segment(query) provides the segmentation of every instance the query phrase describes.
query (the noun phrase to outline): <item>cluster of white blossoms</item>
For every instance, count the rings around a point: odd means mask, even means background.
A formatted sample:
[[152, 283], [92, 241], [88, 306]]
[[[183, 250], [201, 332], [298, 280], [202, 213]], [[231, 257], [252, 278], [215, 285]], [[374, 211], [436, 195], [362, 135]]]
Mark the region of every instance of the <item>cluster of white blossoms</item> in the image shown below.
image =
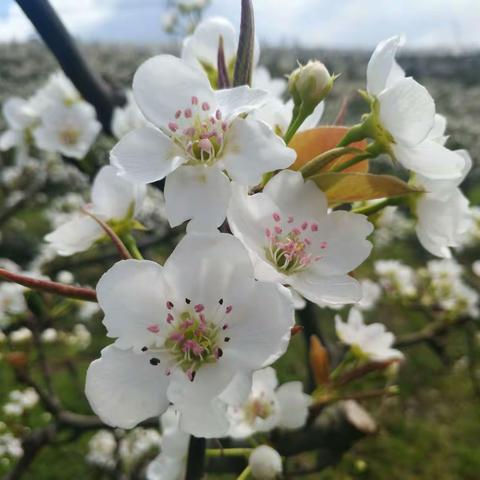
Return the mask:
[[8, 466], [8, 458], [17, 459], [23, 456], [23, 450], [20, 439], [16, 437], [11, 433], [5, 430], [5, 424], [2, 422], [0, 422], [0, 457]]
[[146, 457], [151, 455], [157, 452], [162, 441], [160, 434], [156, 429], [147, 429], [139, 427], [127, 433], [118, 430], [114, 433], [107, 430], [100, 430], [93, 435], [88, 443], [88, 452], [86, 456], [86, 462], [103, 470], [112, 471], [116, 466], [119, 460], [125, 470], [129, 471]]
[[451, 317], [466, 315], [476, 318], [479, 314], [479, 294], [466, 282], [464, 268], [453, 259], [445, 259], [441, 260], [430, 260], [424, 268], [415, 269], [397, 260], [380, 260], [375, 263], [375, 272], [380, 283], [387, 295], [399, 300], [403, 303], [423, 306]]
[[27, 412], [33, 409], [37, 404], [39, 400], [39, 396], [33, 388], [28, 388], [22, 391], [20, 390], [14, 390], [10, 391], [7, 398], [7, 402], [3, 405], [2, 409], [4, 414], [8, 416], [18, 417], [23, 415]]
[[60, 72], [53, 73], [46, 83], [32, 96], [26, 100], [18, 97], [9, 98], [3, 105], [3, 114], [9, 128], [0, 136], [0, 150], [4, 151], [15, 148], [17, 163], [25, 162], [30, 156], [33, 147], [49, 152], [61, 154], [76, 159], [82, 159], [88, 152], [101, 129], [101, 125], [96, 119], [96, 114], [94, 108], [82, 99], [78, 92], [69, 80]]
[[[118, 440], [118, 432], [99, 431], [90, 441], [87, 462], [108, 470], [115, 469], [118, 455], [125, 466], [161, 446], [159, 455], [147, 466], [147, 480], [181, 480], [185, 476], [190, 437], [243, 439], [258, 433], [303, 428], [322, 387], [321, 380], [311, 396], [304, 393], [300, 382], [279, 383], [272, 364], [286, 352], [295, 322], [295, 310], [309, 302], [336, 310], [353, 303], [346, 322], [337, 314], [334, 328], [349, 357], [361, 362], [401, 361], [404, 355], [395, 348], [395, 337], [382, 323], [364, 323], [363, 314], [385, 298], [410, 306], [417, 304], [453, 315], [478, 316], [478, 294], [465, 283], [462, 268], [453, 260], [432, 261], [418, 271], [394, 259], [374, 262], [375, 280], [356, 278], [355, 272], [372, 252], [371, 240], [383, 246], [415, 229], [421, 245], [436, 257], [450, 258], [452, 247], [461, 247], [474, 220], [468, 201], [458, 188], [473, 165], [467, 152], [446, 149], [446, 120], [436, 112], [434, 101], [426, 89], [403, 71], [394, 58], [402, 39], [395, 36], [378, 44], [367, 67], [367, 90], [361, 93], [371, 108], [358, 125], [338, 128], [344, 133], [328, 150], [306, 142], [309, 132], [318, 144], [324, 100], [337, 80], [320, 61], [310, 62], [294, 71], [288, 81], [272, 78], [265, 68], [258, 66], [259, 42], [252, 40], [251, 85], [232, 86], [239, 43], [234, 27], [222, 17], [203, 21], [184, 42], [180, 56], [158, 55], [145, 61], [136, 72], [124, 106], [114, 110], [111, 129], [117, 141], [110, 153], [110, 164], [99, 169], [92, 183], [89, 202], [74, 192], [57, 200], [47, 217], [54, 226], [34, 264], [37, 271], [56, 255], [67, 256], [85, 251], [109, 237], [124, 257], [100, 277], [95, 292], [86, 288], [71, 297], [98, 300], [107, 336], [113, 341], [87, 369], [85, 392], [92, 409], [109, 426], [130, 430], [151, 417], [161, 417], [162, 435], [138, 428]], [[29, 100], [11, 99], [3, 107], [9, 129], [0, 139], [0, 149], [16, 148], [21, 162], [26, 162], [32, 147], [80, 159], [86, 155], [101, 128], [93, 111], [64, 76], [56, 74]], [[166, 220], [172, 228], [185, 224], [186, 233], [163, 263], [143, 259], [131, 231], [165, 228]], [[282, 473], [282, 457], [272, 448], [262, 444], [250, 454], [247, 470], [257, 479], [275, 479]], [[39, 335], [43, 344], [61, 343], [80, 350], [89, 347], [92, 335], [81, 322], [68, 333], [50, 326]], [[0, 283], [0, 319], [25, 312], [24, 287]], [[394, 177], [368, 173], [368, 162], [384, 153], [407, 171], [408, 183]], [[23, 326], [9, 334], [8, 341], [16, 345], [32, 342], [32, 332]], [[67, 270], [58, 272], [56, 279], [65, 285], [48, 287], [75, 289], [75, 276]], [[98, 305], [73, 307], [83, 320], [95, 314]], [[326, 365], [328, 388], [336, 389], [334, 376]], [[163, 194], [153, 190], [162, 180]]]
[[[179, 414], [179, 428], [195, 435], [209, 437], [226, 435], [230, 428], [228, 412], [240, 412], [248, 401], [254, 372], [265, 367], [281, 356], [287, 347], [294, 320], [292, 298], [285, 284], [314, 302], [341, 304], [358, 301], [362, 295], [359, 283], [348, 274], [370, 254], [371, 244], [365, 239], [373, 230], [365, 216], [343, 211], [329, 211], [325, 194], [311, 181], [305, 181], [299, 172], [283, 170], [294, 162], [296, 154], [271, 127], [254, 114], [270, 99], [268, 92], [246, 86], [213, 90], [212, 75], [206, 75], [205, 65], [214, 63], [219, 28], [223, 35], [226, 63], [234, 55], [236, 43], [229, 43], [225, 21], [214, 20], [201, 25], [184, 46], [181, 59], [165, 54], [146, 61], [135, 73], [132, 96], [148, 123], [128, 133], [111, 151], [111, 161], [122, 179], [139, 184], [165, 179], [165, 213], [172, 227], [188, 221], [187, 233], [163, 266], [145, 260], [125, 260], [113, 266], [98, 282], [97, 294], [108, 336], [116, 339], [88, 369], [86, 392], [94, 411], [109, 425], [131, 428], [146, 418], [161, 414], [171, 403]], [[261, 193], [249, 195], [249, 189], [261, 183], [266, 173], [282, 170], [269, 181]], [[226, 219], [234, 235], [222, 234], [216, 230]], [[281, 389], [276, 395], [293, 402], [292, 398]], [[271, 421], [283, 423], [274, 414]]]
[[476, 318], [480, 315], [479, 306], [479, 296], [478, 292], [467, 284], [464, 279], [465, 273], [463, 267], [453, 259], [447, 259], [443, 260], [433, 260], [428, 262], [426, 268], [419, 270], [419, 278], [423, 287], [420, 302], [427, 307], [439, 309], [454, 317], [464, 315]]

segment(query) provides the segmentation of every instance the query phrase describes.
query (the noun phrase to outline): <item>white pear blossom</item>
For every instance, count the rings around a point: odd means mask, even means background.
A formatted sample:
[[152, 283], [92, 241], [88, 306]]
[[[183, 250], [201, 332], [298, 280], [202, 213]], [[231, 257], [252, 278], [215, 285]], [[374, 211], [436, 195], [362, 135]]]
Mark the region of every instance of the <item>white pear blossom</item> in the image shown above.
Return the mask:
[[[223, 46], [226, 66], [230, 73], [233, 73], [238, 45], [238, 35], [234, 27], [229, 20], [223, 17], [210, 17], [199, 23], [192, 35], [185, 38], [182, 47], [181, 58], [191, 66], [207, 73], [211, 79], [216, 79], [217, 63], [217, 58], [220, 36], [223, 40]], [[257, 64], [260, 51], [257, 39], [255, 37], [254, 46], [254, 66]], [[213, 72], [214, 76], [210, 77]]]
[[127, 134], [137, 128], [147, 125], [148, 123], [138, 107], [133, 96], [133, 93], [130, 89], [126, 94], [126, 104], [122, 107], [115, 107], [112, 118], [111, 128], [113, 133], [117, 139], [120, 139]]
[[148, 480], [184, 480], [186, 472], [186, 467], [190, 436], [179, 428], [179, 416], [174, 408], [170, 407], [161, 417], [162, 436], [161, 451], [159, 455], [148, 465], [146, 475]]
[[73, 347], [79, 350], [85, 350], [90, 346], [91, 342], [91, 334], [87, 328], [82, 324], [76, 324], [73, 328], [72, 332], [65, 335], [64, 337], [64, 341], [66, 345]]
[[374, 361], [384, 361], [403, 358], [403, 354], [399, 350], [392, 348], [395, 338], [393, 334], [387, 331], [384, 325], [380, 323], [375, 323], [366, 325], [363, 320], [363, 316], [361, 312], [355, 308], [352, 308], [349, 313], [347, 322], [343, 322], [338, 314], [335, 318], [335, 326], [337, 335], [342, 342], [350, 346], [356, 354], [360, 355]]
[[395, 206], [387, 206], [380, 211], [375, 221], [374, 244], [383, 247], [390, 245], [395, 239], [403, 239], [413, 231], [414, 227], [414, 222]]
[[3, 410], [5, 414], [12, 416], [21, 416], [26, 412], [32, 409], [37, 405], [39, 401], [39, 397], [36, 391], [32, 388], [28, 388], [22, 391], [20, 390], [14, 390], [9, 393], [8, 398], [8, 402], [3, 406]]
[[32, 98], [32, 102], [43, 117], [46, 111], [52, 107], [69, 107], [84, 102], [81, 96], [70, 80], [65, 75], [62, 71], [58, 71], [51, 74], [46, 82], [35, 94]]
[[101, 129], [100, 123], [96, 120], [93, 108], [85, 102], [81, 102], [68, 107], [55, 105], [46, 109], [42, 116], [42, 124], [34, 130], [33, 134], [38, 147], [47, 151], [59, 153], [69, 157], [80, 159], [84, 158], [90, 149]]
[[157, 429], [137, 427], [126, 434], [120, 441], [118, 453], [126, 470], [130, 470], [133, 466], [143, 459], [149, 454], [153, 453], [157, 453], [162, 440], [160, 434]]
[[8, 127], [7, 130], [0, 135], [0, 151], [5, 151], [15, 147], [16, 151], [16, 158], [17, 164], [25, 164], [29, 158], [29, 146], [32, 140], [31, 136], [33, 130], [39, 122], [39, 114], [31, 100], [27, 100], [17, 97], [9, 97], [2, 106], [2, 112]]
[[414, 270], [409, 266], [397, 260], [377, 260], [374, 265], [375, 272], [379, 279], [380, 283], [388, 293], [408, 298], [414, 297], [417, 293], [417, 277]]
[[107, 470], [112, 470], [115, 466], [115, 454], [117, 446], [117, 442], [113, 433], [107, 430], [100, 430], [91, 437], [88, 443], [88, 452], [86, 456], [86, 460], [89, 464], [100, 467]]
[[40, 338], [41, 342], [45, 344], [50, 344], [55, 343], [58, 339], [58, 333], [56, 329], [51, 327], [46, 329], [41, 333]]
[[6, 433], [0, 434], [0, 457], [5, 458], [3, 457], [9, 456], [13, 458], [19, 458], [23, 456], [23, 450], [20, 439], [17, 438], [8, 432]]
[[303, 392], [302, 382], [289, 382], [278, 387], [278, 382], [275, 370], [269, 367], [254, 373], [251, 392], [246, 402], [240, 407], [230, 406], [227, 412], [231, 425], [228, 435], [235, 438], [246, 438], [257, 432], [265, 432], [277, 428], [295, 429], [304, 426], [308, 416], [308, 408], [311, 403], [311, 397]]
[[[281, 99], [271, 95], [265, 104], [253, 113], [254, 117], [270, 125], [279, 136], [284, 136], [292, 119], [294, 104], [291, 99], [284, 103]], [[303, 122], [298, 131], [302, 131], [316, 127], [320, 121], [324, 111], [324, 102], [320, 102], [315, 108], [311, 115]]]
[[268, 69], [264, 66], [260, 65], [253, 71], [252, 87], [268, 91], [272, 95], [280, 99], [285, 92], [287, 87], [287, 80], [284, 78], [276, 78], [272, 77]]
[[133, 90], [138, 106], [152, 125], [135, 130], [122, 139], [111, 152], [111, 162], [120, 169], [123, 175], [133, 180], [148, 183], [166, 178], [165, 188], [166, 214], [171, 225], [176, 226], [192, 218], [191, 227], [201, 229], [220, 226], [225, 218], [226, 209], [231, 193], [230, 178], [243, 185], [254, 185], [260, 182], [264, 173], [289, 166], [295, 160], [295, 153], [263, 122], [242, 115], [262, 105], [268, 93], [245, 86], [217, 91], [213, 91], [205, 75], [179, 59], [168, 55], [160, 55], [147, 60], [136, 72], [133, 83]]
[[105, 314], [104, 322], [109, 336], [117, 339], [115, 344], [103, 349], [101, 358], [92, 363], [87, 371], [86, 393], [93, 410], [109, 425], [130, 428], [147, 418], [164, 413], [170, 401], [180, 413], [180, 428], [196, 436], [213, 437], [225, 434], [229, 426], [225, 413], [226, 405], [240, 405], [249, 394], [253, 371], [269, 365], [283, 354], [288, 344], [294, 320], [292, 301], [286, 288], [273, 284], [254, 281], [253, 269], [247, 252], [239, 241], [231, 235], [223, 234], [202, 235], [189, 233], [182, 239], [163, 267], [151, 261], [125, 260], [114, 265], [98, 282], [97, 291], [99, 303]]
[[[426, 89], [411, 77], [405, 77], [405, 73], [395, 60], [396, 51], [403, 43], [403, 38], [396, 36], [380, 42], [372, 55], [367, 68], [367, 89], [370, 95], [374, 97], [378, 103], [378, 114], [383, 141], [388, 143], [394, 157], [407, 169], [433, 179], [451, 179], [460, 177], [464, 166], [464, 159], [455, 154], [436, 141], [435, 128], [436, 118], [434, 101]], [[429, 133], [434, 129], [434, 138], [430, 138]]]
[[33, 336], [32, 331], [26, 327], [22, 327], [18, 329], [13, 331], [9, 334], [9, 339], [12, 344], [20, 344], [27, 343], [31, 341]]
[[372, 226], [365, 216], [343, 211], [329, 212], [325, 195], [312, 180], [304, 181], [301, 173], [288, 170], [284, 170], [272, 178], [261, 193], [249, 196], [243, 189], [237, 188], [232, 198], [228, 213], [228, 221], [233, 233], [244, 243], [251, 253], [257, 278], [289, 285], [312, 302], [337, 304], [355, 302], [362, 298], [359, 283], [348, 274], [365, 260], [370, 253], [371, 243], [365, 239], [372, 231]]
[[258, 480], [274, 480], [280, 477], [283, 470], [282, 459], [278, 452], [271, 447], [266, 445], [262, 445], [255, 448], [250, 455], [249, 460], [249, 464], [253, 477]]
[[457, 315], [469, 315], [475, 318], [479, 316], [479, 310], [478, 306], [479, 296], [477, 292], [464, 282], [463, 278], [464, 270], [462, 266], [453, 259], [445, 259], [441, 260], [433, 260], [428, 262], [426, 268], [419, 273], [425, 284], [425, 288], [421, 300], [422, 304], [429, 307], [435, 305], [447, 312]]
[[473, 221], [469, 206], [469, 201], [458, 187], [471, 169], [472, 161], [468, 153], [462, 149], [452, 153], [464, 159], [464, 167], [461, 177], [453, 180], [434, 180], [418, 175], [414, 181], [426, 190], [426, 193], [420, 195], [415, 204], [415, 213], [417, 218], [416, 231], [419, 240], [423, 247], [435, 256], [446, 258], [451, 258], [450, 247], [460, 247], [472, 225]]
[[362, 297], [356, 306], [361, 310], [369, 310], [373, 309], [376, 305], [381, 296], [382, 292], [381, 287], [377, 283], [372, 281], [368, 279], [363, 279], [360, 281], [362, 293]]
[[5, 326], [8, 322], [8, 316], [21, 314], [26, 308], [26, 304], [24, 296], [25, 288], [18, 284], [6, 282], [2, 282], [0, 285], [0, 327]]
[[[131, 182], [119, 176], [116, 168], [112, 166], [105, 166], [99, 172], [94, 180], [91, 193], [91, 204], [85, 207], [103, 221], [123, 221], [134, 215], [139, 211], [145, 192], [145, 185]], [[93, 243], [104, 236], [104, 231], [95, 220], [85, 213], [79, 213], [44, 238], [54, 247], [58, 254], [66, 256], [87, 250]]]

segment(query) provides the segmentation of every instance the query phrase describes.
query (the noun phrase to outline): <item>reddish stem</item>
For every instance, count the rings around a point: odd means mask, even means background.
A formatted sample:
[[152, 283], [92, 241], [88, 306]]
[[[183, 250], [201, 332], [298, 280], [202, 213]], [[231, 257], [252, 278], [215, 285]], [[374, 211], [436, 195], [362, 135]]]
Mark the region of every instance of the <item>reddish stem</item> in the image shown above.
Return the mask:
[[37, 279], [20, 274], [14, 273], [4, 269], [0, 268], [0, 277], [8, 281], [16, 283], [35, 290], [56, 294], [63, 296], [82, 300], [86, 301], [97, 302], [97, 298], [95, 290], [88, 288], [66, 285], [56, 282], [41, 279]]

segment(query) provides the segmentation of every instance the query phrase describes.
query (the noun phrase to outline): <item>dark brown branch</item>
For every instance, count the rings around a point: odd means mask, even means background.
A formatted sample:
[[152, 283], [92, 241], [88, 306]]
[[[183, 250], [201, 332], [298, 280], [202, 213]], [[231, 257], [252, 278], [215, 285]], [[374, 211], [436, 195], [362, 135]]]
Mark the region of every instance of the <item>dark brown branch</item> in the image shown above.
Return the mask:
[[14, 273], [0, 268], [0, 278], [12, 282], [19, 284], [32, 289], [67, 297], [86, 301], [97, 302], [96, 292], [93, 289], [62, 284], [57, 282], [46, 280], [37, 279], [20, 274]]
[[21, 477], [27, 470], [42, 448], [51, 442], [55, 437], [57, 433], [57, 427], [55, 423], [52, 423], [43, 428], [35, 430], [25, 438], [22, 440], [23, 455], [11, 471], [4, 476], [2, 480], [16, 480], [21, 478]]
[[412, 333], [399, 336], [396, 341], [394, 346], [397, 348], [403, 348], [415, 345], [423, 342], [427, 342], [435, 337], [443, 335], [451, 329], [465, 324], [473, 320], [468, 316], [461, 316], [452, 321], [438, 320], [433, 322], [419, 331]]

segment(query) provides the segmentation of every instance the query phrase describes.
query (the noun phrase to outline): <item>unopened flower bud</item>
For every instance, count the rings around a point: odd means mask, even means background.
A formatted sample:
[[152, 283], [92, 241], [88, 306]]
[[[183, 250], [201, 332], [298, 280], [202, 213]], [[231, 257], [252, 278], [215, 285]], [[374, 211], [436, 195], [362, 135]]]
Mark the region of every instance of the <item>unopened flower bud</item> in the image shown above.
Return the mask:
[[303, 104], [303, 107], [312, 111], [320, 102], [324, 100], [332, 88], [335, 77], [330, 74], [328, 70], [322, 62], [310, 60], [305, 66], [301, 66], [292, 73], [289, 78], [288, 88], [296, 105]]
[[282, 459], [278, 452], [265, 444], [254, 449], [249, 458], [249, 465], [251, 469], [251, 472], [254, 478], [260, 480], [272, 480], [278, 477], [282, 472]]

